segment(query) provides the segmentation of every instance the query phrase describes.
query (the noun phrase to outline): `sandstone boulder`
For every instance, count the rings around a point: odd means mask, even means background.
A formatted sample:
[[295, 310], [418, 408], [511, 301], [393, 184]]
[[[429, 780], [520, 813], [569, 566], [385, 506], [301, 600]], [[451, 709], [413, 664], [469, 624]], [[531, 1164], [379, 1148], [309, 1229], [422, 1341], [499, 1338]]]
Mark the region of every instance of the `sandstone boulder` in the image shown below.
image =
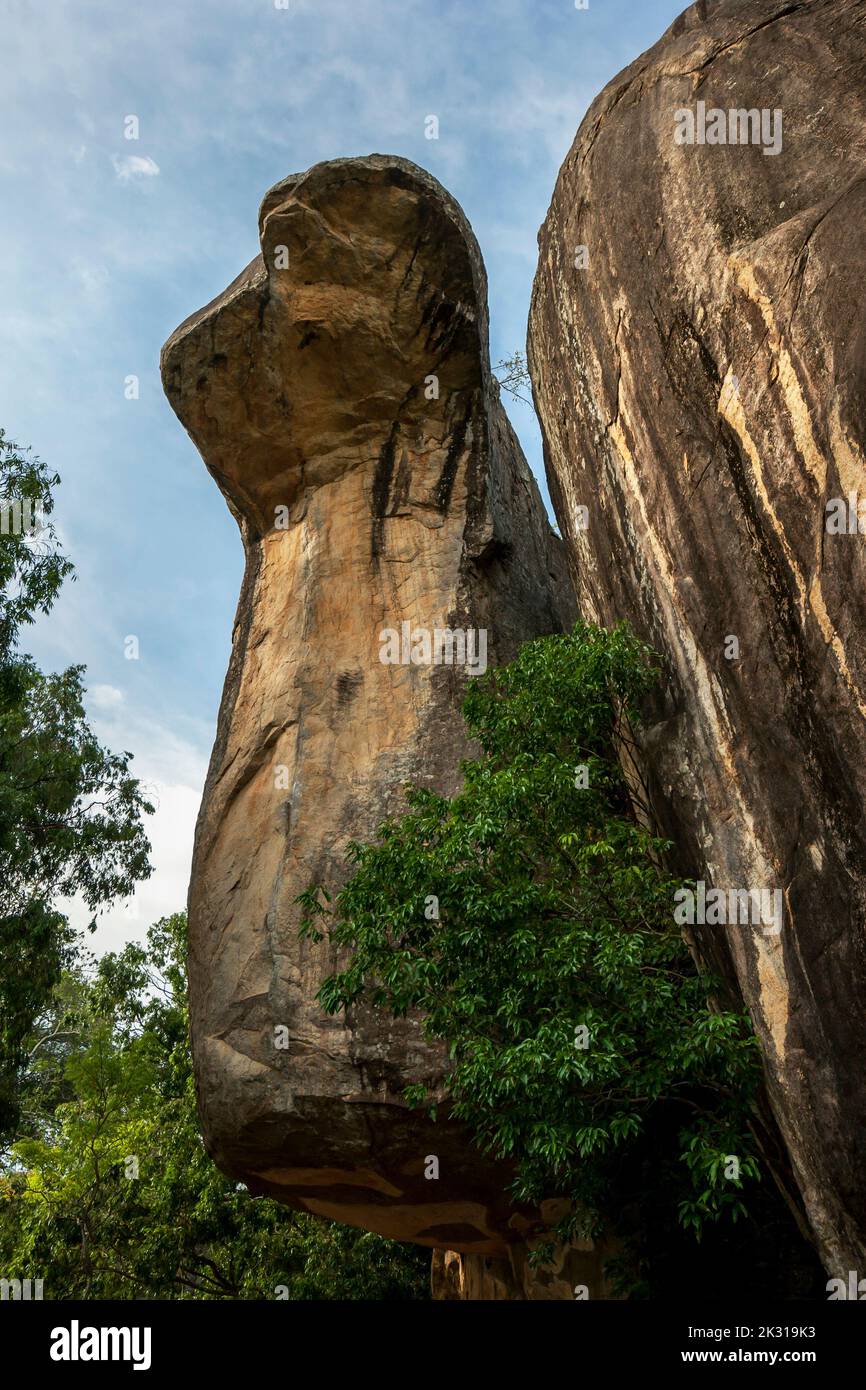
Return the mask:
[[570, 624], [574, 606], [561, 543], [549, 528], [539, 494], [502, 407], [488, 361], [485, 272], [474, 236], [456, 202], [425, 172], [401, 159], [374, 156], [322, 164], [278, 184], [262, 201], [261, 253], [220, 296], [173, 332], [161, 355], [164, 389], [238, 521], [247, 559], [217, 733], [197, 829], [189, 902], [191, 1029], [201, 1115], [208, 1148], [221, 1167], [259, 1193], [396, 1238], [500, 1258], [532, 1225], [508, 1206], [508, 1173], [483, 1159], [447, 1119], [434, 1124], [404, 1103], [404, 1086], [442, 1077], [444, 1055], [423, 1040], [418, 1019], [396, 1022], [358, 1008], [346, 1018], [325, 1016], [314, 996], [338, 962], [331, 945], [299, 941], [297, 896], [314, 881], [333, 887], [343, 881], [347, 840], [368, 838], [382, 818], [401, 809], [406, 781], [452, 793], [466, 748], [459, 709], [469, 674], [456, 646], [439, 664], [383, 664], [383, 631], [487, 633], [486, 663], [506, 662], [524, 640]]
[[858, 498], [866, 493], [866, 319], [863, 312], [866, 245], [866, 23], [858, 0], [711, 0], [690, 6], [654, 47], [614, 79], [589, 109], [563, 166], [543, 229], [529, 328], [529, 355], [553, 495], [585, 615], [605, 623], [627, 617], [664, 657], [666, 701], [643, 745], [660, 821], [674, 833], [685, 866], [711, 886], [779, 891], [784, 911], [780, 933], [751, 922], [697, 928], [699, 950], [737, 982], [761, 1041], [771, 1099], [818, 1247], [833, 1274], [866, 1269], [866, 717], [866, 538], [856, 525]]

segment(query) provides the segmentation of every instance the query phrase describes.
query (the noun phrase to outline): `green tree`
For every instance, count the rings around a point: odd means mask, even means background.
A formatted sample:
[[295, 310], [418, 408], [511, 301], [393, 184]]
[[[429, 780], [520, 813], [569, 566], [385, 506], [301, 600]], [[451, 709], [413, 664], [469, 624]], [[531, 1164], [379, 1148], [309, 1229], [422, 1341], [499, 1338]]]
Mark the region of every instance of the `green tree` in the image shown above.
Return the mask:
[[141, 822], [142, 813], [153, 810], [129, 771], [130, 753], [115, 755], [102, 748], [88, 726], [84, 710], [83, 667], [74, 666], [59, 674], [45, 674], [18, 648], [22, 628], [50, 610], [72, 567], [61, 551], [51, 520], [53, 491], [60, 479], [39, 460], [17, 449], [0, 431], [0, 846], [0, 1139], [13, 1129], [18, 1108], [21, 1074], [26, 1060], [24, 1042], [71, 957], [73, 934], [59, 901], [79, 893], [91, 911], [131, 892], [135, 882], [149, 875], [148, 846]]
[[0, 1167], [0, 1266], [6, 1278], [44, 1278], [46, 1297], [61, 1299], [275, 1299], [413, 1299], [425, 1297], [429, 1280], [429, 1252], [289, 1210], [268, 1199], [257, 1199], [218, 1172], [207, 1156], [198, 1130], [187, 1030], [184, 915], [179, 914], [154, 924], [147, 940], [66, 974], [30, 1040], [21, 1136]]
[[[675, 881], [663, 868], [669, 846], [643, 827], [638, 791], [626, 784], [619, 755], [639, 720], [639, 706], [656, 679], [649, 652], [623, 624], [612, 631], [581, 623], [570, 633], [527, 643], [512, 664], [470, 682], [464, 717], [481, 755], [463, 764], [464, 788], [451, 800], [424, 789], [408, 790], [409, 813], [382, 825], [375, 843], [349, 847], [354, 873], [333, 902], [326, 890], [313, 885], [300, 899], [306, 909], [302, 932], [349, 949], [348, 964], [324, 983], [319, 998], [329, 1013], [351, 1007], [360, 997], [398, 1016], [421, 1009], [428, 1036], [447, 1041], [451, 1063], [443, 1085], [451, 1113], [464, 1122], [480, 1147], [515, 1163], [514, 1196], [522, 1201], [565, 1196], [572, 1204], [558, 1234], [599, 1230], [615, 1213], [615, 1178], [623, 1158], [666, 1130], [673, 1134], [678, 1219], [699, 1233], [708, 1220], [743, 1213], [743, 1183], [759, 1174], [748, 1123], [759, 1064], [748, 1018], [714, 1004], [715, 982], [698, 972], [673, 918]], [[410, 1088], [411, 1100], [431, 1104], [421, 1088]], [[740, 1172], [733, 1177], [725, 1156], [737, 1155]]]

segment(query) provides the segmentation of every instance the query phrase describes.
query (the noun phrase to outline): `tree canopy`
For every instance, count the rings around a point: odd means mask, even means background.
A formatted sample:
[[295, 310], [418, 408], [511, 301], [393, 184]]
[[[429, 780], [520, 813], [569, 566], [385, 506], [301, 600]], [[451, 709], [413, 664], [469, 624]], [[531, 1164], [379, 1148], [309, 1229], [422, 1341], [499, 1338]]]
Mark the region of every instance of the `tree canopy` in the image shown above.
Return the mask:
[[55, 1299], [418, 1299], [428, 1295], [430, 1251], [401, 1245], [257, 1198], [219, 1172], [208, 1157], [199, 1133], [187, 1031], [184, 914], [176, 914], [151, 926], [146, 945], [133, 943], [96, 961], [82, 959], [62, 976], [46, 1011], [29, 1038], [19, 1138], [0, 1158], [0, 1268], [8, 1278], [44, 1278], [44, 1297]]
[[78, 893], [91, 911], [132, 893], [133, 885], [151, 872], [141, 815], [153, 809], [130, 769], [131, 755], [104, 750], [88, 725], [84, 707], [83, 666], [72, 666], [58, 674], [44, 674], [20, 648], [23, 628], [51, 609], [73, 566], [62, 552], [51, 518], [58, 479], [40, 460], [15, 447], [0, 430], [0, 508], [5, 519], [0, 538], [0, 1137], [15, 1126], [20, 1076], [26, 1057], [23, 1043], [71, 957], [73, 936], [62, 901]]
[[[326, 885], [314, 885], [300, 898], [307, 911], [301, 932], [330, 938], [349, 953], [345, 967], [326, 981], [319, 996], [328, 1012], [349, 1008], [361, 997], [398, 1016], [420, 1009], [428, 1036], [447, 1041], [451, 1063], [443, 1084], [449, 1108], [482, 1148], [516, 1164], [515, 1198], [536, 1202], [553, 1196], [570, 1198], [570, 1212], [558, 1233], [597, 1232], [612, 1218], [617, 1164], [664, 1128], [669, 1137], [655, 1156], [677, 1175], [669, 1194], [680, 1222], [700, 1233], [707, 1221], [743, 1215], [745, 1186], [759, 1174], [748, 1121], [760, 1065], [748, 1017], [718, 1004], [716, 983], [696, 967], [672, 915], [677, 880], [664, 868], [669, 845], [644, 828], [638, 787], [627, 785], [619, 755], [639, 721], [641, 703], [656, 678], [650, 653], [623, 624], [609, 631], [581, 622], [572, 632], [527, 643], [512, 663], [470, 683], [464, 717], [480, 755], [463, 763], [464, 787], [451, 799], [417, 788], [408, 790], [409, 813], [382, 825], [373, 843], [351, 845], [352, 876], [333, 901]], [[434, 1099], [415, 1087], [410, 1099], [435, 1108]]]

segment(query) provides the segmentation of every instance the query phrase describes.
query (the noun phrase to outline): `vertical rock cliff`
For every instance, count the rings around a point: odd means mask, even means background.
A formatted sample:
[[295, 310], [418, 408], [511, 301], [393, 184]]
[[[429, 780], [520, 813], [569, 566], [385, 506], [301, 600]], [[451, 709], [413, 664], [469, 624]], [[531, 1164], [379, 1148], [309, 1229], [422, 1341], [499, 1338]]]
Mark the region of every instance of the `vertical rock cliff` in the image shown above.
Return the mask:
[[580, 609], [603, 624], [627, 617], [664, 657], [667, 700], [644, 744], [661, 820], [676, 836], [685, 867], [715, 887], [779, 891], [784, 910], [779, 933], [748, 923], [695, 928], [700, 951], [728, 972], [748, 1006], [763, 1049], [769, 1093], [818, 1247], [833, 1274], [866, 1268], [866, 933], [866, 539], [856, 514], [866, 483], [864, 266], [866, 262], [866, 10], [857, 0], [711, 0], [691, 6], [651, 50], [614, 79], [589, 109], [560, 174], [543, 229], [529, 328], [529, 355], [555, 505], [572, 559]]
[[[343, 880], [347, 840], [368, 838], [382, 818], [401, 809], [406, 781], [452, 793], [466, 748], [459, 711], [469, 673], [455, 648], [456, 664], [382, 664], [383, 631], [486, 633], [488, 664], [509, 660], [523, 640], [567, 626], [574, 610], [562, 545], [548, 526], [538, 491], [505, 416], [489, 366], [485, 272], [475, 239], [459, 207], [431, 177], [405, 160], [373, 156], [321, 164], [274, 187], [260, 212], [261, 254], [218, 298], [179, 327], [162, 350], [164, 389], [238, 520], [247, 560], [217, 734], [197, 829], [189, 902], [191, 1029], [202, 1120], [208, 1147], [220, 1166], [259, 1193], [390, 1236], [500, 1259], [532, 1226], [507, 1204], [509, 1173], [484, 1160], [448, 1121], [434, 1124], [405, 1105], [404, 1086], [441, 1077], [445, 1058], [423, 1040], [418, 1019], [397, 1022], [361, 1009], [344, 1018], [323, 1015], [315, 991], [338, 962], [330, 944], [298, 940], [298, 895], [314, 881], [333, 887]], [[424, 1176], [431, 1155], [438, 1157], [439, 1179]]]

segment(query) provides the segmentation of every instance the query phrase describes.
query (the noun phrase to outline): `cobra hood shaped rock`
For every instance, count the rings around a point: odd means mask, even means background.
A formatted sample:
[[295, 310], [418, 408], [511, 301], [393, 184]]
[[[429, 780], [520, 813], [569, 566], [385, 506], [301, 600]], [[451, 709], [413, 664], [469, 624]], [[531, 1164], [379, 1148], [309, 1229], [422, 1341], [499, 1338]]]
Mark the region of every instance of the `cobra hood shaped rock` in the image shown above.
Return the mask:
[[297, 896], [313, 882], [340, 883], [347, 840], [368, 838], [382, 818], [401, 809], [406, 781], [453, 793], [466, 747], [459, 710], [469, 672], [455, 664], [380, 661], [383, 631], [485, 633], [489, 665], [509, 660], [523, 640], [567, 627], [575, 615], [562, 544], [548, 526], [538, 491], [503, 411], [488, 360], [485, 273], [474, 237], [458, 205], [430, 176], [405, 160], [376, 156], [323, 163], [278, 184], [262, 201], [261, 253], [218, 298], [179, 327], [162, 350], [164, 389], [239, 522], [247, 561], [215, 744], [198, 823], [189, 900], [191, 1032], [202, 1120], [208, 1148], [222, 1168], [257, 1192], [394, 1237], [499, 1256], [526, 1230], [506, 1199], [507, 1173], [481, 1157], [449, 1122], [433, 1124], [403, 1101], [406, 1084], [442, 1077], [444, 1057], [423, 1039], [417, 1018], [400, 1022], [359, 1007], [346, 1018], [325, 1016], [314, 996], [338, 960], [330, 944], [299, 940]]

